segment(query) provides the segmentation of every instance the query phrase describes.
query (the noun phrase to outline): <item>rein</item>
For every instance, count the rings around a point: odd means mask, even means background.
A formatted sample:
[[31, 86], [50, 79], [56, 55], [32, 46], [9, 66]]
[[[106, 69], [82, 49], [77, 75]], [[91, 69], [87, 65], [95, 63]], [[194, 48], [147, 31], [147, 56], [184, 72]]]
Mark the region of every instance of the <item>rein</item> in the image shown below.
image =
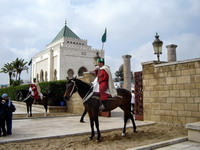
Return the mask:
[[83, 103], [87, 101], [93, 94], [94, 92], [93, 91], [90, 93], [89, 94], [90, 90], [94, 87], [92, 85], [89, 90], [83, 99]]
[[74, 82], [73, 87], [70, 93], [69, 97], [71, 97], [73, 93], [75, 86], [76, 86], [78, 92], [78, 89], [74, 80], [72, 80], [73, 84]]
[[[83, 99], [83, 103], [84, 103], [92, 96], [94, 92], [92, 92], [94, 91], [90, 92], [93, 87], [92, 85], [90, 88], [84, 97], [85, 98], [81, 98]], [[78, 86], [77, 88], [76, 83], [73, 79], [72, 81], [74, 84], [72, 89], [70, 93], [70, 97], [72, 96], [75, 86], [77, 89], [78, 92]]]

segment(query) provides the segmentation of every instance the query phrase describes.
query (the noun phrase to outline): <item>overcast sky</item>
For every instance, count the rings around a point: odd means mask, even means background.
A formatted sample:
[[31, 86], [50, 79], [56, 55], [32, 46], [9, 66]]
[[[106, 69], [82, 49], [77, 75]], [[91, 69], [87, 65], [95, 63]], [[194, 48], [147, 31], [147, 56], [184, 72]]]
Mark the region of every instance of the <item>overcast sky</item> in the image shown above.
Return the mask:
[[[157, 59], [153, 52], [152, 42], [154, 41], [156, 32], [160, 35], [160, 38], [163, 42], [163, 53], [160, 58], [163, 62], [167, 60], [167, 52], [166, 45], [173, 44], [178, 45], [177, 50], [177, 60], [183, 60], [196, 58], [200, 58], [200, 0], [169, 0], [165, 1], [161, 0], [11, 0], [0, 0], [0, 69], [4, 66], [5, 63], [11, 62], [17, 58], [22, 58], [28, 61], [37, 53], [45, 49], [46, 45], [50, 43], [64, 26], [65, 20], [67, 20], [67, 26], [71, 29], [82, 39], [88, 40], [88, 44], [94, 48], [101, 49], [102, 46], [101, 39], [106, 26], [107, 30], [107, 40], [104, 47], [106, 63], [111, 67], [113, 73], [117, 71], [123, 62], [122, 56], [127, 54], [132, 55], [131, 62], [131, 71], [141, 71], [141, 62], [152, 61]], [[6, 74], [0, 73], [0, 84], [4, 84], [8, 83], [8, 75]], [[22, 76], [23, 80], [30, 79], [30, 75], [24, 72]]]

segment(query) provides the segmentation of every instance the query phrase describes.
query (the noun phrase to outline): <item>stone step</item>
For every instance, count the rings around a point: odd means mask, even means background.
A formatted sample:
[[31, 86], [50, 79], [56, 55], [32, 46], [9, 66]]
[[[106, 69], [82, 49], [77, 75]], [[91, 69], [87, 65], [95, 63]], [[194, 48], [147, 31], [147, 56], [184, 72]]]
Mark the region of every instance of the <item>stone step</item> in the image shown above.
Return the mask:
[[186, 128], [188, 129], [188, 140], [198, 142], [200, 142], [200, 122], [193, 122], [195, 123], [190, 123], [186, 124]]

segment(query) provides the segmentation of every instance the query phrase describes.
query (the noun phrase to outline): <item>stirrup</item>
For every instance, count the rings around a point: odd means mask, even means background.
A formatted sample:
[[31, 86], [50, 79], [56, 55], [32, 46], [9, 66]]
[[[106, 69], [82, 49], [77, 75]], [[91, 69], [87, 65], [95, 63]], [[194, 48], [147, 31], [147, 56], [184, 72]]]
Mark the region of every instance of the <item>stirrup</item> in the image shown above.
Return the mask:
[[105, 108], [102, 102], [100, 102], [99, 111], [101, 111], [105, 110]]

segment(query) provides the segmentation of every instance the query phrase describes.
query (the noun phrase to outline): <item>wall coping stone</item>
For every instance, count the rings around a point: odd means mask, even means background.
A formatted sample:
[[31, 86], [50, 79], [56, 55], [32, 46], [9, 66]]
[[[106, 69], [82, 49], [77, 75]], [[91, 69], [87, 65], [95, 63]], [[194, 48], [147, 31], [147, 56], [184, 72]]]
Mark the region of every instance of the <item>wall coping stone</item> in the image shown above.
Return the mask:
[[200, 131], [200, 122], [195, 122], [193, 123], [187, 123], [186, 126], [187, 129], [198, 130]]
[[200, 58], [196, 58], [192, 59], [184, 60], [173, 62], [160, 61], [160, 62], [153, 60], [154, 61], [143, 62], [140, 64], [144, 65], [151, 64], [155, 64], [155, 67], [167, 66], [172, 65], [186, 63], [198, 61], [200, 61]]
[[140, 63], [143, 65], [153, 64], [157, 64], [168, 63], [165, 61], [159, 61], [161, 62], [153, 60], [152, 61], [144, 62]]

